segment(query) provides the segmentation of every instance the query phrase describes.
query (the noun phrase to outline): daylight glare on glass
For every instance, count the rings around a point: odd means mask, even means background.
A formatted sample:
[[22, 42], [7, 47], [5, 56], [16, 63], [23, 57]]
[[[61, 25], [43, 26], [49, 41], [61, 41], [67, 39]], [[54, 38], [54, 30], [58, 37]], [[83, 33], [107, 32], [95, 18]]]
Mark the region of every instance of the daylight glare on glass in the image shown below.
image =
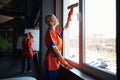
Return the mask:
[[85, 0], [85, 26], [84, 30], [85, 36], [84, 42], [85, 40], [85, 63], [86, 63], [102, 70], [110, 72], [116, 73], [116, 0]]

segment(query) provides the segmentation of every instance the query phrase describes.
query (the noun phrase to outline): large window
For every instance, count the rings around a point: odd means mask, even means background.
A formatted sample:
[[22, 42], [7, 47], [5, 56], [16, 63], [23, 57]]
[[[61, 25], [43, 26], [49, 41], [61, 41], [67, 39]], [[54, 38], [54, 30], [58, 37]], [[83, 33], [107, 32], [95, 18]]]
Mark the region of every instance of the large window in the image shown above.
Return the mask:
[[84, 56], [85, 63], [101, 69], [105, 71], [109, 71], [115, 73], [116, 73], [116, 4], [115, 0], [85, 0], [85, 14], [84, 19], [85, 23], [84, 27], [85, 26], [84, 30], [85, 36], [84, 40], [85, 42], [85, 58]]
[[[63, 24], [65, 25], [67, 18], [68, 10], [67, 9], [68, 6], [74, 4], [78, 2], [79, 4], [79, 6], [74, 8], [74, 12], [73, 19], [68, 30], [64, 31], [63, 43], [63, 54], [66, 59], [75, 64], [77, 64], [77, 67], [81, 69], [88, 70], [88, 72], [92, 73], [92, 72], [98, 71], [101, 73], [95, 74], [93, 73], [93, 75], [97, 75], [98, 78], [98, 75], [100, 79], [100, 75], [104, 76], [104, 72], [106, 74], [112, 75], [116, 76], [116, 0], [68, 0], [64, 0], [63, 3]], [[108, 79], [108, 78], [109, 77], [105, 78]], [[90, 71], [91, 70], [93, 71]]]

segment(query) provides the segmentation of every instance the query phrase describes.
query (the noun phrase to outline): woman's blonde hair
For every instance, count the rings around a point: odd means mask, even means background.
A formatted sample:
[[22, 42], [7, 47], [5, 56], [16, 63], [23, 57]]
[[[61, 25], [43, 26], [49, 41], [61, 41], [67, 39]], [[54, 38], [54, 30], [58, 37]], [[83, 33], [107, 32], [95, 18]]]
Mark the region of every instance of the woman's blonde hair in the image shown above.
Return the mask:
[[33, 36], [32, 32], [29, 32], [30, 37], [34, 38], [33, 37]]
[[51, 15], [47, 15], [45, 18], [45, 21], [48, 26], [51, 26], [50, 22], [54, 21], [53, 20], [53, 16], [54, 16], [52, 13]]

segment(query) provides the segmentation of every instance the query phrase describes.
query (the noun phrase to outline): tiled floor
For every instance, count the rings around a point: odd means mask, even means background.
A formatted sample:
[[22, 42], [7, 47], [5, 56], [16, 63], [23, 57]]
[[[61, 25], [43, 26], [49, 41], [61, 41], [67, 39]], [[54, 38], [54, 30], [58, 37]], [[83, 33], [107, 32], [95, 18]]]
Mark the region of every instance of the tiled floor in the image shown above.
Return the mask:
[[19, 58], [8, 56], [0, 56], [0, 79], [5, 78], [17, 77], [28, 76], [36, 78], [38, 80], [39, 80], [38, 77], [37, 73], [35, 69], [36, 69], [36, 67], [35, 63], [33, 63], [33, 67], [32, 72], [22, 73], [21, 72], [21, 58]]

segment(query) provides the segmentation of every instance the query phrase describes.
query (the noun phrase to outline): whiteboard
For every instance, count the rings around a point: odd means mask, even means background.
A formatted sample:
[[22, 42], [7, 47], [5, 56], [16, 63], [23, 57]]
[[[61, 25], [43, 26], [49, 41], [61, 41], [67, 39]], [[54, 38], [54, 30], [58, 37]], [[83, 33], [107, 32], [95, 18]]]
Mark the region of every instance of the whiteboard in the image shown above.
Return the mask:
[[33, 46], [32, 46], [34, 51], [39, 51], [39, 30], [37, 29], [25, 29], [25, 33], [27, 33], [32, 32], [32, 33], [34, 37], [34, 41]]

